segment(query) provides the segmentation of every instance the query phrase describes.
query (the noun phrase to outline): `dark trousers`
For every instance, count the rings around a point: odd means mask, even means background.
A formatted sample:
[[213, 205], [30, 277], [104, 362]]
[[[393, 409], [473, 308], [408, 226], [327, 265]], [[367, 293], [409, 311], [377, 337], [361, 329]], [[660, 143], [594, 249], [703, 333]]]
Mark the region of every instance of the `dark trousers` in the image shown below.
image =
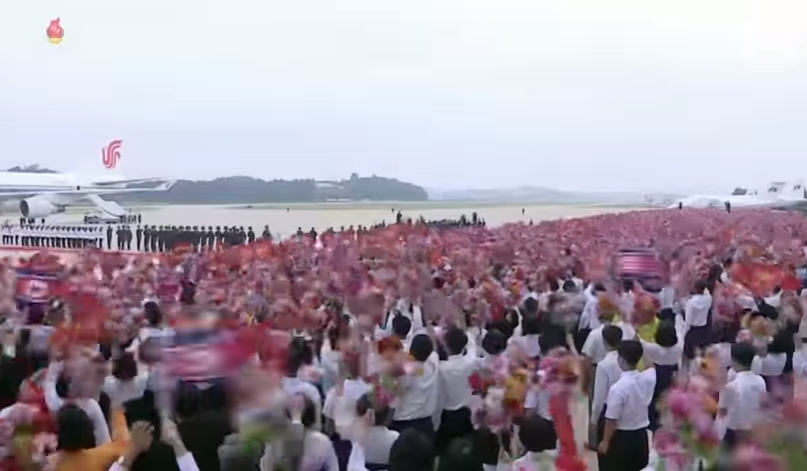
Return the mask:
[[694, 359], [697, 353], [697, 350], [705, 348], [711, 344], [711, 330], [708, 324], [703, 326], [696, 326], [690, 327], [689, 331], [686, 333], [684, 341], [684, 357], [690, 360]]
[[414, 429], [421, 433], [432, 442], [435, 438], [435, 432], [431, 416], [412, 420], [393, 421], [389, 428], [398, 432], [401, 433], [408, 429]]
[[435, 443], [438, 452], [444, 450], [452, 440], [472, 434], [474, 430], [471, 418], [471, 412], [469, 408], [465, 407], [456, 410], [443, 410], [441, 417], [441, 422], [437, 434]]
[[586, 340], [591, 332], [592, 329], [588, 328], [582, 328], [577, 331], [574, 336], [574, 340], [575, 346], [578, 352], [582, 352], [582, 350]]
[[347, 470], [350, 455], [352, 451], [352, 443], [348, 440], [344, 440], [337, 436], [332, 439], [332, 442], [337, 459], [340, 470]]
[[614, 434], [609, 446], [608, 453], [601, 458], [600, 462], [600, 471], [640, 471], [648, 465], [649, 459], [649, 443], [647, 429], [642, 428], [637, 430], [617, 430]]
[[731, 429], [726, 429], [726, 431], [722, 443], [723, 448], [729, 451], [733, 451], [738, 445], [746, 441], [748, 437], [749, 433], [748, 431], [739, 431]]

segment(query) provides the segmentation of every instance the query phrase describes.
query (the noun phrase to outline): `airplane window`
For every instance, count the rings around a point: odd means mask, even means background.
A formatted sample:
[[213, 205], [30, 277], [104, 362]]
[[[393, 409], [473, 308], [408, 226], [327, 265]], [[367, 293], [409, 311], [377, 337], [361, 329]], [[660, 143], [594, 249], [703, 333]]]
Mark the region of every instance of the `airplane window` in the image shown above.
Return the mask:
[[79, 191], [81, 190], [81, 186], [80, 185], [76, 187], [76, 190]]
[[768, 191], [768, 192], [773, 193], [778, 192], [778, 188], [774, 187], [770, 187]]

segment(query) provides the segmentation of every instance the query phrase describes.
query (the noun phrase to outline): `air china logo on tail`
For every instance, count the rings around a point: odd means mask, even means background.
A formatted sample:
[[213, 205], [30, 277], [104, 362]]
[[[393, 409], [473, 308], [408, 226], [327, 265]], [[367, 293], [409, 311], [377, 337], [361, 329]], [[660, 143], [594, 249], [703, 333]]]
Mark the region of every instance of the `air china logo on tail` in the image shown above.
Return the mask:
[[122, 140], [114, 140], [109, 143], [107, 147], [102, 148], [102, 160], [104, 167], [108, 169], [115, 169], [121, 157], [120, 153], [120, 149], [122, 145]]

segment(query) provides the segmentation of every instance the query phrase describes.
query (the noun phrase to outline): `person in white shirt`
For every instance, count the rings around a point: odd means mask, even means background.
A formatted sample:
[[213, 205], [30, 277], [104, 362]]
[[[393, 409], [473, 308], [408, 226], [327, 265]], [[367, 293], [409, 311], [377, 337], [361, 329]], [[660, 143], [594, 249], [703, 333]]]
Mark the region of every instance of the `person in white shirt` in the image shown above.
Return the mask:
[[712, 295], [708, 292], [706, 281], [699, 280], [695, 283], [694, 294], [686, 301], [684, 311], [684, 358], [690, 361], [698, 355], [698, 351], [703, 349], [712, 343], [711, 332], [709, 325], [709, 320], [712, 304]]
[[598, 453], [604, 457], [599, 471], [641, 471], [649, 464], [649, 442], [647, 430], [649, 425], [648, 408], [652, 400], [656, 382], [656, 369], [650, 368], [640, 373], [636, 369], [644, 353], [641, 343], [637, 340], [623, 340], [618, 347], [618, 360], [622, 373], [619, 379], [609, 390], [606, 403], [604, 436], [598, 447]]
[[[319, 408], [307, 395], [303, 395], [304, 406], [301, 417], [301, 422], [305, 429], [304, 445], [304, 449], [302, 461], [300, 469], [306, 470], [329, 471], [339, 471], [339, 461], [332, 442], [327, 436], [318, 430], [318, 421], [316, 416], [319, 412]], [[272, 471], [273, 468], [261, 471]]]
[[758, 353], [753, 360], [751, 370], [761, 376], [766, 384], [767, 393], [779, 393], [785, 385], [782, 379], [787, 361], [788, 353], [793, 351], [795, 347], [793, 342], [792, 335], [785, 327], [775, 333], [773, 339], [768, 344], [767, 351], [762, 354]]
[[530, 415], [519, 421], [518, 437], [521, 444], [526, 450], [526, 454], [512, 463], [511, 470], [516, 471], [555, 471], [556, 447], [556, 434], [553, 428], [553, 424], [534, 415]]
[[738, 343], [731, 346], [732, 367], [737, 373], [735, 377], [727, 383], [720, 393], [718, 403], [719, 415], [724, 422], [726, 429], [723, 441], [724, 446], [731, 451], [737, 444], [749, 438], [751, 429], [759, 414], [766, 392], [765, 381], [758, 375], [750, 370], [755, 356], [754, 348], [750, 344], [744, 343]]
[[298, 394], [302, 394], [312, 401], [316, 410], [315, 416], [316, 428], [319, 429], [321, 425], [321, 414], [322, 400], [320, 392], [316, 386], [297, 377], [298, 373], [305, 363], [309, 360], [311, 355], [310, 348], [302, 338], [296, 337], [290, 341], [287, 365], [286, 377], [282, 378], [281, 382], [281, 386], [284, 391], [291, 396]]
[[145, 393], [150, 375], [148, 368], [144, 365], [138, 366], [133, 354], [127, 352], [114, 359], [112, 365], [112, 374], [106, 377], [102, 386], [102, 390], [110, 397], [116, 397], [120, 403], [124, 403], [141, 398]]
[[408, 429], [413, 428], [427, 437], [431, 442], [435, 435], [432, 418], [437, 409], [437, 401], [439, 389], [439, 359], [430, 336], [425, 334], [418, 334], [413, 338], [409, 351], [414, 360], [405, 366], [406, 373], [399, 380], [401, 391], [394, 406], [395, 411], [391, 428], [401, 433]]
[[413, 324], [410, 318], [402, 314], [395, 314], [388, 323], [390, 325], [391, 333], [401, 339], [404, 349], [408, 350], [410, 344], [413, 337]]
[[[521, 329], [522, 328], [523, 335], [519, 336], [514, 336], [508, 339], [508, 354], [518, 349], [523, 354], [534, 360], [538, 360], [541, 355], [541, 351], [539, 342], [540, 334], [542, 327], [542, 322], [537, 313], [535, 314], [529, 314], [523, 317]], [[469, 346], [472, 341], [469, 338]]]
[[595, 373], [590, 415], [589, 441], [594, 447], [602, 440], [605, 426], [605, 408], [607, 396], [610, 389], [620, 378], [622, 371], [620, 367], [616, 350], [623, 337], [622, 330], [615, 326], [609, 325], [603, 328], [602, 336], [608, 352], [602, 361], [597, 364]]
[[657, 401], [672, 384], [679, 369], [679, 365], [682, 357], [683, 346], [677, 335], [674, 323], [669, 321], [664, 321], [659, 324], [655, 336], [655, 342], [649, 342], [641, 341], [644, 351], [645, 358], [648, 363], [654, 365], [656, 372], [656, 385], [653, 397], [648, 412], [651, 432], [655, 432], [660, 426], [660, 419], [657, 407]]
[[447, 350], [448, 358], [439, 363], [440, 385], [440, 390], [442, 401], [442, 409], [440, 424], [436, 439], [436, 448], [439, 454], [454, 439], [471, 434], [474, 430], [471, 418], [471, 410], [472, 392], [469, 382], [469, 378], [479, 367], [481, 362], [476, 353], [476, 347], [474, 343], [469, 344], [467, 334], [461, 329], [454, 327], [445, 332], [443, 344]]
[[[802, 333], [801, 332], [795, 337], [796, 343], [795, 352], [792, 361], [793, 373], [795, 378], [803, 378], [807, 377], [807, 339], [801, 337]], [[803, 317], [807, 318], [807, 316]]]
[[575, 346], [578, 351], [582, 351], [586, 341], [592, 330], [596, 329], [602, 325], [599, 318], [599, 301], [598, 294], [605, 291], [605, 287], [600, 283], [593, 283], [588, 286], [584, 292], [585, 304], [581, 315], [579, 319], [577, 332], [575, 336]]
[[[363, 419], [371, 425], [361, 441], [361, 451], [364, 457], [364, 465], [368, 471], [379, 471], [387, 469], [389, 465], [390, 450], [400, 434], [396, 431], [390, 430], [387, 426], [392, 413], [391, 409], [386, 404], [374, 404], [368, 395], [364, 395], [356, 403], [356, 416]], [[350, 460], [354, 459], [353, 455], [357, 448], [357, 444], [354, 440]]]
[[598, 363], [603, 360], [608, 351], [603, 340], [602, 333], [603, 328], [607, 325], [613, 325], [621, 329], [623, 334], [622, 339], [631, 339], [636, 337], [636, 331], [631, 325], [622, 321], [612, 324], [609, 320], [601, 319], [603, 323], [600, 327], [594, 329], [588, 337], [581, 352], [589, 360], [593, 368]]

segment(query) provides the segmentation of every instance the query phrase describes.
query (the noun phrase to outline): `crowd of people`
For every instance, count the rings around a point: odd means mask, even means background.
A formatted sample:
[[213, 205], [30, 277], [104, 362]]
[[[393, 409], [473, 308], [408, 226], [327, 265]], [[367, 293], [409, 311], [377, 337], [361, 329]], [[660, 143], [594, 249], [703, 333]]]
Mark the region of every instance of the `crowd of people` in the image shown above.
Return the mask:
[[[210, 226], [140, 225], [140, 214], [127, 216], [127, 220], [137, 221], [135, 228], [128, 224], [115, 225], [77, 224], [49, 225], [43, 220], [41, 224], [26, 220], [18, 226], [7, 224], [0, 227], [2, 245], [13, 246], [68, 249], [97, 248], [112, 250], [163, 253], [172, 251], [180, 247], [189, 247], [193, 252], [209, 251], [222, 247], [230, 247], [252, 243], [258, 239], [272, 240], [273, 236], [268, 224], [257, 234], [252, 226]], [[457, 219], [427, 220], [422, 216], [414, 221], [410, 218], [404, 219], [399, 209], [396, 215], [396, 224], [418, 224], [441, 229], [485, 226], [485, 221], [474, 212], [470, 219], [464, 215]], [[383, 222], [366, 227], [361, 225], [326, 229], [320, 235], [313, 226], [307, 233], [299, 226], [294, 236], [298, 238], [306, 236], [316, 241], [319, 237], [332, 238], [338, 233], [360, 234], [388, 227], [387, 222]]]
[[[807, 351], [801, 347], [807, 290], [802, 291], [807, 222], [801, 215], [761, 210], [685, 210], [647, 211], [490, 228], [479, 221], [435, 224], [401, 223], [359, 231], [332, 231], [328, 237], [295, 237], [282, 241], [251, 239], [216, 251], [170, 251], [158, 258], [88, 250], [68, 267], [52, 255], [40, 254], [27, 261], [7, 261], [0, 279], [3, 354], [0, 363], [0, 470], [118, 470], [122, 469], [359, 471], [494, 470], [535, 471], [683, 469], [789, 470], [805, 449], [804, 379], [807, 374]], [[573, 404], [581, 394], [589, 397], [589, 431], [578, 430]], [[18, 277], [33, 272], [49, 275], [52, 284], [35, 292]], [[783, 443], [792, 444], [798, 453], [786, 454]]]

